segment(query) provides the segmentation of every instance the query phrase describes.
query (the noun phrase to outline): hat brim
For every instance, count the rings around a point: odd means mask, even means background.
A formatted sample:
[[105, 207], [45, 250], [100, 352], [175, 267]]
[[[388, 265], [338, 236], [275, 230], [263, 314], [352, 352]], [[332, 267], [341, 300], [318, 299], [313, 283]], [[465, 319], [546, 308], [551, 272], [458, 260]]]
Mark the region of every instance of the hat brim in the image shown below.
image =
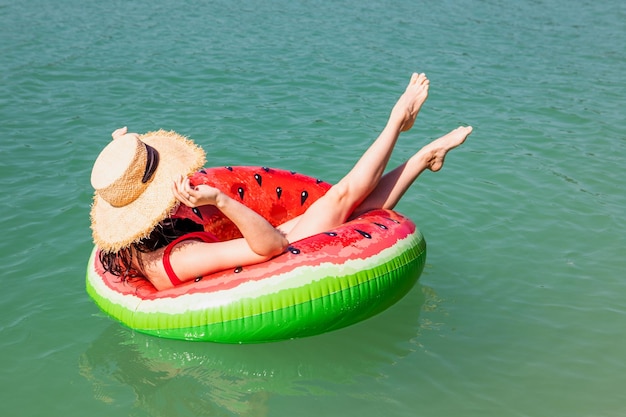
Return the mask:
[[122, 207], [114, 207], [95, 193], [90, 215], [92, 231], [94, 242], [99, 249], [109, 252], [116, 252], [148, 236], [159, 222], [168, 217], [177, 205], [177, 201], [171, 190], [173, 181], [182, 175], [188, 175], [203, 167], [206, 161], [204, 151], [189, 139], [174, 132], [160, 130], [155, 132], [150, 132], [140, 136], [141, 140], [156, 149], [159, 153], [159, 164], [150, 182], [144, 191], [136, 200]]

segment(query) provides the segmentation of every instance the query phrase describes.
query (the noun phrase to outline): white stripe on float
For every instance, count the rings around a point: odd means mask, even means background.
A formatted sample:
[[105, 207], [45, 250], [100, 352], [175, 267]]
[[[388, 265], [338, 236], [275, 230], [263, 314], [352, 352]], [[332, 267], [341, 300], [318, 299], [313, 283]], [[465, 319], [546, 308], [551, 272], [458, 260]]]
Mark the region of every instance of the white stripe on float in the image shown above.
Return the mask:
[[95, 248], [89, 262], [90, 268], [89, 279], [91, 284], [99, 295], [129, 310], [144, 313], [181, 314], [224, 306], [239, 300], [259, 297], [273, 294], [283, 290], [295, 289], [330, 276], [337, 276], [350, 275], [369, 268], [388, 262], [414, 245], [415, 232], [390, 247], [383, 250], [377, 254], [365, 259], [347, 259], [343, 264], [329, 263], [323, 263], [316, 266], [302, 266], [291, 271], [258, 281], [247, 282], [232, 288], [210, 293], [183, 294], [179, 296], [149, 300], [144, 300], [131, 294], [125, 295], [114, 291], [104, 284], [94, 269]]

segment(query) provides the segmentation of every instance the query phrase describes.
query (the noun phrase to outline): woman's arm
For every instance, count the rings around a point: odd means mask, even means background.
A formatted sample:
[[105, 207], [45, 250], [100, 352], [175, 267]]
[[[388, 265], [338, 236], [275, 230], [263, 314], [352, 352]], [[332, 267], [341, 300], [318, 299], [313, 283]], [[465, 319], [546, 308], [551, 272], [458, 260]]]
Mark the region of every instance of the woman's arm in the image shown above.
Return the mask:
[[[180, 280], [185, 281], [226, 269], [249, 265], [265, 261], [281, 253], [289, 245], [285, 236], [257, 213], [213, 187], [201, 185], [192, 189], [188, 178], [181, 178], [173, 184], [173, 193], [180, 202], [191, 207], [203, 205], [214, 205], [238, 227], [244, 237], [223, 242], [207, 243], [194, 240], [184, 241], [176, 245], [171, 252], [170, 261], [173, 269]], [[152, 252], [136, 254], [141, 257], [141, 270], [159, 291], [173, 286], [168, 277], [163, 264], [164, 247]]]
[[[262, 256], [252, 251], [244, 237], [223, 242], [207, 243], [195, 240], [184, 241], [176, 245], [171, 252], [170, 261], [173, 269], [180, 281], [187, 281], [216, 272], [233, 268], [259, 263], [271, 259], [273, 255]], [[141, 258], [141, 269], [145, 276], [159, 291], [174, 287], [168, 277], [163, 264], [164, 247], [152, 252], [136, 252], [137, 256]]]
[[237, 226], [246, 242], [254, 253], [264, 257], [278, 255], [288, 246], [288, 242], [284, 235], [256, 212], [239, 202], [231, 198], [216, 188], [205, 185], [201, 185], [192, 188], [188, 178], [181, 177], [173, 186], [173, 193], [180, 202], [190, 207], [195, 207], [203, 205], [214, 205]]

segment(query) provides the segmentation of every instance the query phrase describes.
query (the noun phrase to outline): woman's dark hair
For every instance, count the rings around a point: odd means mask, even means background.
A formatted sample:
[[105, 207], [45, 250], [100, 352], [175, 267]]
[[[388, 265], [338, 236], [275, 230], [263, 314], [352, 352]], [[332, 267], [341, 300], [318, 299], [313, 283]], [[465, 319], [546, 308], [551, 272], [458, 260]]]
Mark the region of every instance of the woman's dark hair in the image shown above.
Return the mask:
[[[133, 255], [134, 251], [146, 253], [154, 251], [167, 245], [179, 237], [191, 232], [202, 231], [203, 227], [189, 219], [175, 218], [166, 218], [155, 227], [148, 237], [144, 238], [117, 252], [107, 252], [101, 251], [99, 254], [99, 259], [105, 271], [120, 277], [124, 280], [135, 277], [142, 276], [141, 271], [137, 271], [133, 266]], [[141, 265], [141, 259], [138, 259], [140, 268], [143, 269], [143, 265]]]

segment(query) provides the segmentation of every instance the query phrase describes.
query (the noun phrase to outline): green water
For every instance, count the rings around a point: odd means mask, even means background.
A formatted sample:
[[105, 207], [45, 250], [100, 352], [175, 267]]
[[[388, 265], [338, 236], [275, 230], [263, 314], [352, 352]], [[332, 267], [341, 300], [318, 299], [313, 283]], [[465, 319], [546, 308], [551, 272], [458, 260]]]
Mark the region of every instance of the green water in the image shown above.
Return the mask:
[[[626, 416], [626, 307], [626, 191], [626, 133], [623, 103], [626, 96], [626, 5], [616, 1], [522, 0], [514, 3], [488, 0], [299, 2], [26, 0], [0, 3], [0, 180], [2, 289], [0, 295], [0, 416], [314, 416]], [[127, 124], [133, 132], [170, 128], [193, 138], [207, 150], [210, 165], [257, 164], [296, 170], [330, 181], [338, 180], [378, 132], [412, 71], [427, 72], [432, 91], [413, 131], [402, 136], [392, 162], [399, 163], [427, 141], [463, 123], [476, 128], [464, 146], [450, 154], [441, 173], [423, 175], [397, 209], [416, 221], [429, 244], [427, 264], [419, 285], [399, 303], [377, 317], [344, 330], [307, 339], [258, 346], [228, 346], [167, 341], [133, 333], [102, 315], [84, 293], [84, 276], [91, 245], [88, 214], [91, 197], [89, 174], [93, 161], [114, 129]]]

